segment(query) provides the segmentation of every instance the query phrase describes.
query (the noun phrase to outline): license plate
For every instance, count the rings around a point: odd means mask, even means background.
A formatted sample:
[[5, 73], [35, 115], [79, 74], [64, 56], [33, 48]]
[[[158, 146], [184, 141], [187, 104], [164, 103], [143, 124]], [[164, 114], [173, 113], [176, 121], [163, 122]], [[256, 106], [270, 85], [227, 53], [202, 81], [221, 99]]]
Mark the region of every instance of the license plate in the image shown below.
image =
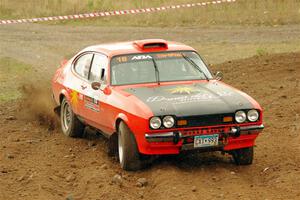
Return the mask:
[[219, 136], [218, 134], [214, 134], [212, 135], [207, 135], [195, 136], [194, 139], [194, 146], [195, 148], [204, 147], [218, 146], [218, 142]]

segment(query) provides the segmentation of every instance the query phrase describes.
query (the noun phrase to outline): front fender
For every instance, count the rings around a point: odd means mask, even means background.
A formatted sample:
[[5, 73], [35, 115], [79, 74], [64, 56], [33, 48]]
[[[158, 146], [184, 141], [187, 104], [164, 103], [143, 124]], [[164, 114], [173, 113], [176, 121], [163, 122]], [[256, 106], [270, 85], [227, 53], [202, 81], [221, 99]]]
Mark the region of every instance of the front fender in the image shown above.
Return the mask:
[[145, 151], [145, 147], [147, 146], [147, 142], [145, 139], [145, 134], [148, 130], [149, 132], [148, 123], [148, 119], [145, 119], [138, 116], [133, 115], [129, 113], [125, 114], [123, 113], [121, 113], [117, 115], [115, 122], [115, 129], [117, 133], [117, 125], [119, 124], [120, 120], [124, 121], [132, 133], [136, 141], [139, 151], [139, 152], [144, 153]]
[[129, 128], [130, 126], [130, 121], [129, 121], [127, 116], [123, 113], [119, 113], [116, 117], [114, 121], [115, 122], [114, 125], [114, 129], [116, 133], [117, 131], [117, 126], [119, 125], [120, 121], [124, 121], [127, 125]]

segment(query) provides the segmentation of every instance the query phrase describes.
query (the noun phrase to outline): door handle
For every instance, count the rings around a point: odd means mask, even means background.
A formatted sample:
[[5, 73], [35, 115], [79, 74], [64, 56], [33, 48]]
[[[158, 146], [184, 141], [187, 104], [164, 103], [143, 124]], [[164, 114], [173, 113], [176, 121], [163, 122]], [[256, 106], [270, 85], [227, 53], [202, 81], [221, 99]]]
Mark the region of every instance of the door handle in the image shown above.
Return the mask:
[[87, 86], [81, 85], [81, 89], [84, 90], [88, 87]]

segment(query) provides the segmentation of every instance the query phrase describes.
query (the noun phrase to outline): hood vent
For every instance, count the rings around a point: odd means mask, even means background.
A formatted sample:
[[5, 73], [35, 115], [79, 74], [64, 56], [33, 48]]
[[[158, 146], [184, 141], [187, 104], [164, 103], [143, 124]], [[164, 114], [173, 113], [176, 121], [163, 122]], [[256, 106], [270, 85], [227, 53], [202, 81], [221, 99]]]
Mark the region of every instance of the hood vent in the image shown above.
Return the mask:
[[167, 41], [160, 39], [149, 39], [147, 40], [140, 40], [136, 41], [133, 43], [135, 47], [141, 50], [147, 51], [156, 50], [164, 50], [168, 49], [168, 46]]

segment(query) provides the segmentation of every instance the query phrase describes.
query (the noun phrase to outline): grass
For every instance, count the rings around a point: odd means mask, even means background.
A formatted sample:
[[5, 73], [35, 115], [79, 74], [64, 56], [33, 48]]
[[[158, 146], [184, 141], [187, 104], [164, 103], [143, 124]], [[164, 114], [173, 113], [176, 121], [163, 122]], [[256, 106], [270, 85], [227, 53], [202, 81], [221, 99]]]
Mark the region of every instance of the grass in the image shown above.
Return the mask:
[[18, 88], [19, 86], [18, 82], [22, 81], [22, 79], [27, 72], [30, 72], [31, 66], [11, 58], [5, 57], [1, 57], [3, 58], [0, 58], [0, 92], [0, 103], [7, 102], [13, 100], [15, 100], [21, 97], [21, 93]]
[[[210, 25], [214, 24], [263, 25], [271, 25], [296, 24], [300, 22], [300, 0], [237, 0], [237, 2], [232, 4], [213, 5], [206, 7], [201, 7], [166, 11], [157, 13], [122, 16], [105, 17], [89, 20], [82, 20], [62, 22], [55, 23], [62, 23], [78, 25], [104, 25], [154, 26]], [[138, 0], [125, 0], [121, 1], [103, 0], [30, 0], [23, 1], [14, 0], [0, 0], [0, 19], [11, 19], [50, 16], [74, 14], [98, 11], [105, 11], [138, 8], [155, 7], [165, 5], [170, 5], [194, 2], [202, 2], [205, 0], [158, 0], [154, 1]]]
[[256, 55], [259, 56], [263, 56], [268, 54], [267, 50], [264, 48], [259, 47], [259, 48], [256, 49]]

